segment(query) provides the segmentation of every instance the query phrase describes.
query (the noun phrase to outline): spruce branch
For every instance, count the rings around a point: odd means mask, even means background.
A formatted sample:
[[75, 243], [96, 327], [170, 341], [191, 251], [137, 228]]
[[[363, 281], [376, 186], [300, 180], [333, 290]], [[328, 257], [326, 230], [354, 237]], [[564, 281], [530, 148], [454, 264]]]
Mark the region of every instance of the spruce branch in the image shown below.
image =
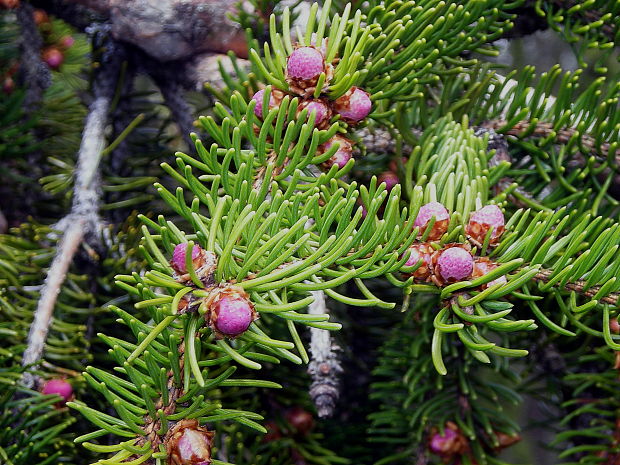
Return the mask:
[[[575, 137], [580, 137], [581, 141], [581, 146], [589, 151], [583, 155], [594, 155], [602, 161], [606, 161], [609, 157], [610, 143], [603, 143], [597, 147], [595, 138], [587, 133], [583, 134], [575, 128], [565, 127], [556, 130], [551, 122], [537, 122], [533, 123], [527, 120], [520, 120], [509, 126], [505, 119], [499, 118], [482, 123], [482, 127], [498, 131], [499, 129], [504, 134], [517, 137], [524, 133], [528, 133], [528, 137], [547, 138], [555, 133], [555, 141], [562, 144], [566, 144]], [[611, 155], [613, 155], [616, 165], [620, 167], [620, 149]]]
[[[27, 346], [23, 356], [22, 366], [31, 367], [38, 364], [42, 356], [57, 299], [69, 268], [82, 242], [88, 237], [96, 238], [100, 233], [100, 221], [98, 212], [100, 203], [100, 183], [99, 164], [105, 144], [105, 130], [109, 108], [112, 100], [123, 55], [121, 48], [112, 46], [106, 53], [106, 57], [94, 85], [95, 100], [90, 105], [77, 158], [73, 203], [70, 213], [58, 222], [57, 227], [63, 235], [44, 282], [27, 340]], [[31, 389], [35, 383], [35, 378], [31, 373], [25, 372], [22, 383]]]
[[[311, 360], [308, 367], [308, 372], [312, 379], [309, 394], [317, 409], [318, 417], [327, 418], [333, 415], [336, 403], [340, 394], [340, 376], [343, 371], [339, 358], [340, 348], [333, 342], [328, 330], [311, 328], [311, 340], [310, 344]], [[324, 291], [311, 291], [314, 301], [309, 305], [308, 314], [312, 315], [328, 314]]]
[[[594, 297], [600, 291], [600, 286], [595, 286], [587, 287], [585, 280], [578, 280], [567, 283], [564, 287], [567, 290], [574, 291], [581, 295], [590, 298]], [[619, 292], [612, 292], [603, 297], [600, 298], [599, 301], [614, 306], [618, 305], [620, 294]], [[536, 281], [545, 283], [548, 282], [553, 271], [549, 270], [542, 270], [532, 278]]]

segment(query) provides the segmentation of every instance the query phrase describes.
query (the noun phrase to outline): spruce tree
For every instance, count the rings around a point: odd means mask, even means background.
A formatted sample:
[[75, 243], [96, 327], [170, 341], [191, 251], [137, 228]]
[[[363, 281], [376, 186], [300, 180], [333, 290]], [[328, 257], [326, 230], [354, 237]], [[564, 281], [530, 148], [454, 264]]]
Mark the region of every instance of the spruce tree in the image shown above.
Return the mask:
[[[0, 108], [0, 363], [0, 464], [268, 465], [411, 464], [497, 465], [513, 463], [620, 464], [620, 216], [620, 85], [617, 79], [620, 3], [613, 1], [394, 0], [314, 3], [253, 0], [244, 3], [167, 0], [160, 2], [91, 0], [87, 2], [4, 0], [0, 2]], [[520, 68], [510, 71], [497, 64], [498, 40], [514, 40], [547, 28], [569, 43], [579, 63], [576, 70]]]

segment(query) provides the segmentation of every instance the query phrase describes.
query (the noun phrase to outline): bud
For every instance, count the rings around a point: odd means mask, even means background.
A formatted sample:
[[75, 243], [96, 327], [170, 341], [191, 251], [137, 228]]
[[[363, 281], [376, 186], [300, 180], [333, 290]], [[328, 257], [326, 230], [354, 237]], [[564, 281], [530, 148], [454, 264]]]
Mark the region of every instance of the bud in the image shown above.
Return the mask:
[[[179, 243], [175, 248], [173, 252], [173, 257], [171, 263], [174, 269], [178, 272], [182, 274], [187, 273], [186, 256], [188, 244], [186, 243]], [[194, 244], [192, 251], [192, 261], [194, 269], [198, 269], [202, 264], [202, 250], [200, 246]]]
[[33, 18], [37, 26], [40, 26], [44, 24], [50, 23], [50, 21], [49, 17], [45, 11], [41, 9], [35, 9], [33, 12]]
[[64, 379], [51, 379], [44, 383], [41, 389], [41, 393], [45, 395], [52, 395], [52, 394], [60, 396], [63, 400], [59, 404], [64, 406], [68, 401], [72, 399], [73, 395], [73, 390], [71, 384]]
[[0, 0], [0, 8], [7, 9], [14, 9], [18, 7], [19, 5], [19, 0]]
[[281, 91], [276, 89], [272, 89], [269, 96], [269, 104], [267, 110], [263, 109], [263, 104], [265, 89], [261, 89], [253, 95], [252, 100], [256, 101], [256, 105], [254, 108], [254, 112], [256, 116], [262, 119], [268, 112], [274, 108], [277, 108], [280, 104], [285, 94]]
[[436, 253], [433, 258], [434, 270], [435, 276], [444, 282], [453, 282], [465, 280], [471, 276], [473, 269], [473, 265], [474, 261], [471, 253], [464, 248], [460, 245], [449, 246]]
[[[478, 278], [484, 276], [499, 266], [484, 256], [480, 258], [477, 258], [474, 262], [472, 274], [472, 279]], [[493, 286], [500, 283], [505, 284], [507, 283], [507, 279], [505, 276], [501, 276], [481, 286], [485, 289]]]
[[12, 77], [9, 76], [4, 79], [2, 88], [4, 93], [8, 95], [12, 93], [15, 89], [15, 83]]
[[240, 287], [236, 286], [229, 286], [214, 290], [209, 297], [206, 298], [207, 314], [208, 323], [212, 330], [220, 337], [228, 337], [233, 338], [243, 334], [254, 320], [258, 318], [253, 305], [249, 298], [248, 294]]
[[331, 111], [329, 107], [323, 101], [319, 99], [320, 100], [306, 100], [302, 101], [298, 107], [297, 112], [298, 116], [304, 109], [307, 109], [307, 118], [309, 119], [313, 111], [315, 112], [314, 126], [319, 128], [324, 127], [331, 117]]
[[457, 455], [464, 455], [469, 449], [467, 440], [460, 431], [457, 425], [452, 422], [447, 422], [443, 434], [439, 433], [436, 428], [433, 428], [429, 443], [429, 449], [434, 453], [443, 457], [451, 457]]
[[211, 465], [211, 448], [212, 450], [214, 432], [209, 431], [205, 428], [200, 427], [196, 419], [179, 421], [168, 433], [165, 440], [168, 455], [172, 465]]
[[377, 179], [378, 184], [385, 183], [387, 191], [391, 191], [399, 182], [399, 177], [395, 173], [391, 171], [387, 171], [380, 174]]
[[447, 232], [450, 220], [450, 216], [446, 208], [440, 202], [431, 202], [422, 206], [419, 211], [414, 223], [414, 226], [419, 228], [420, 234], [424, 233], [427, 226], [433, 217], [435, 217], [435, 222], [431, 231], [428, 237], [429, 240], [438, 240]]
[[64, 61], [64, 55], [60, 50], [55, 47], [49, 47], [44, 49], [42, 53], [42, 58], [45, 62], [51, 69], [58, 70]]
[[356, 123], [367, 117], [371, 110], [372, 104], [369, 94], [363, 90], [355, 86], [350, 89], [342, 96], [335, 100], [334, 105], [334, 109], [341, 117], [346, 122], [352, 124]]
[[320, 50], [312, 46], [303, 46], [294, 50], [287, 60], [286, 79], [291, 91], [305, 97], [309, 97], [314, 93], [319, 77], [322, 73], [326, 73], [326, 84], [330, 80], [333, 73], [330, 66], [326, 64], [324, 57]]
[[421, 260], [421, 265], [411, 274], [416, 278], [422, 280], [427, 280], [432, 275], [432, 255], [434, 250], [429, 243], [415, 243], [410, 246], [408, 250], [410, 254], [404, 265], [407, 266], [412, 266], [416, 264]]
[[71, 36], [68, 35], [61, 38], [59, 42], [59, 45], [64, 48], [67, 49], [73, 46], [75, 42], [75, 39]]
[[323, 163], [322, 165], [325, 169], [329, 169], [334, 165], [341, 169], [346, 165], [348, 161], [352, 159], [353, 153], [353, 142], [346, 138], [340, 135], [336, 135], [320, 146], [319, 147], [319, 153], [322, 154], [328, 151], [335, 143], [339, 143], [339, 147], [332, 157]]
[[491, 234], [489, 244], [496, 244], [504, 231], [505, 225], [504, 216], [500, 208], [496, 205], [488, 205], [474, 212], [470, 215], [470, 219], [465, 229], [468, 238], [478, 245], [483, 243], [487, 233], [492, 227], [493, 231]]

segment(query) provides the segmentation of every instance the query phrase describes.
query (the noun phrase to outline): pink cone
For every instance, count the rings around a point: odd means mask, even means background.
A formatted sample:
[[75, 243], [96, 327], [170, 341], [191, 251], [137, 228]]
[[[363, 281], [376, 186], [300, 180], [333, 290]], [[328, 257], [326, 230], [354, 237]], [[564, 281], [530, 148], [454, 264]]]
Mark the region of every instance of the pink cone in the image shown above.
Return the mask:
[[43, 386], [41, 393], [47, 395], [53, 394], [58, 395], [63, 399], [62, 404], [63, 404], [70, 400], [73, 394], [73, 390], [70, 383], [63, 379], [53, 379], [46, 382]]
[[450, 247], [441, 252], [437, 260], [435, 270], [444, 281], [451, 282], [460, 281], [466, 279], [472, 274], [474, 261], [472, 255], [467, 251], [460, 247]]
[[430, 447], [431, 451], [437, 454], [440, 454], [448, 452], [453, 442], [457, 439], [458, 433], [451, 429], [446, 428], [443, 435], [436, 433], [432, 436], [430, 443]]
[[313, 111], [315, 112], [315, 116], [314, 125], [319, 126], [328, 119], [330, 111], [326, 104], [320, 100], [309, 100], [302, 102], [299, 107], [299, 112], [303, 110], [303, 109], [307, 109], [307, 118], [309, 119]]
[[341, 169], [346, 165], [353, 155], [353, 149], [352, 142], [348, 139], [340, 135], [336, 135], [320, 147], [321, 153], [326, 153], [337, 141], [340, 145], [338, 149], [331, 158], [324, 163], [325, 167], [329, 169], [334, 165]]
[[377, 179], [378, 184], [385, 183], [387, 191], [391, 191], [400, 181], [398, 176], [394, 172], [388, 171], [380, 174]]
[[[186, 258], [187, 243], [179, 243], [175, 248], [173, 252], [172, 266], [176, 269], [175, 270], [181, 273], [187, 273]], [[192, 252], [192, 261], [194, 261], [201, 256], [201, 249], [198, 245], [194, 245]]]
[[438, 240], [446, 232], [447, 232], [450, 220], [450, 215], [446, 208], [439, 202], [431, 202], [422, 206], [419, 211], [414, 223], [414, 226], [419, 228], [420, 234], [424, 233], [426, 227], [434, 215], [435, 221], [433, 228], [428, 237], [431, 240]]
[[465, 228], [468, 236], [478, 242], [482, 243], [484, 240], [489, 229], [493, 228], [490, 239], [491, 244], [496, 243], [503, 232], [505, 227], [505, 221], [503, 213], [497, 205], [488, 205], [471, 214], [469, 221]]
[[287, 77], [294, 79], [306, 80], [307, 81], [315, 79], [323, 72], [325, 71], [325, 64], [323, 56], [321, 52], [313, 47], [301, 47], [293, 51], [293, 52], [289, 57], [287, 63]]
[[239, 335], [246, 331], [254, 319], [254, 312], [247, 299], [240, 296], [224, 296], [215, 303], [214, 311], [217, 316], [215, 320], [215, 328], [224, 335], [234, 337]]
[[334, 103], [334, 108], [344, 121], [351, 123], [356, 123], [367, 117], [371, 110], [372, 104], [369, 94], [363, 90], [357, 87], [352, 87], [346, 94], [338, 98]]
[[[257, 117], [262, 118], [265, 116], [265, 112], [263, 110], [263, 102], [265, 90], [262, 89], [255, 93], [252, 99], [257, 102], [254, 108], [254, 112]], [[275, 104], [275, 100], [273, 96], [273, 91], [269, 97], [269, 109]]]

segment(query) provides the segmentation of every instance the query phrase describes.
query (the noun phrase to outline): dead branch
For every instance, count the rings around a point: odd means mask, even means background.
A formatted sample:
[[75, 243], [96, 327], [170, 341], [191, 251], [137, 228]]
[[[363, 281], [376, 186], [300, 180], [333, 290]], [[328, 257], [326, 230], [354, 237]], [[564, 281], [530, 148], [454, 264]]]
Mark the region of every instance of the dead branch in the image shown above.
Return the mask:
[[[339, 358], [340, 349], [332, 340], [329, 331], [315, 328], [311, 328], [311, 340], [310, 344], [311, 360], [309, 364], [308, 371], [312, 379], [309, 394], [317, 409], [318, 416], [322, 418], [332, 417], [335, 407], [340, 394], [340, 376], [343, 371]], [[323, 291], [310, 291], [315, 301], [309, 305], [308, 314], [323, 314], [327, 312], [325, 300], [325, 295]]]
[[[38, 364], [42, 356], [57, 299], [69, 268], [80, 246], [88, 235], [97, 236], [100, 223], [99, 217], [100, 189], [99, 164], [105, 144], [105, 130], [109, 108], [113, 97], [121, 62], [124, 55], [121, 48], [112, 46], [108, 51], [94, 86], [95, 99], [90, 106], [77, 158], [73, 203], [70, 213], [58, 223], [57, 227], [63, 235], [47, 274], [35, 312], [34, 319], [29, 332], [26, 349], [23, 355], [22, 366], [32, 368]], [[36, 379], [32, 372], [25, 372], [22, 383], [29, 388], [34, 387]]]

